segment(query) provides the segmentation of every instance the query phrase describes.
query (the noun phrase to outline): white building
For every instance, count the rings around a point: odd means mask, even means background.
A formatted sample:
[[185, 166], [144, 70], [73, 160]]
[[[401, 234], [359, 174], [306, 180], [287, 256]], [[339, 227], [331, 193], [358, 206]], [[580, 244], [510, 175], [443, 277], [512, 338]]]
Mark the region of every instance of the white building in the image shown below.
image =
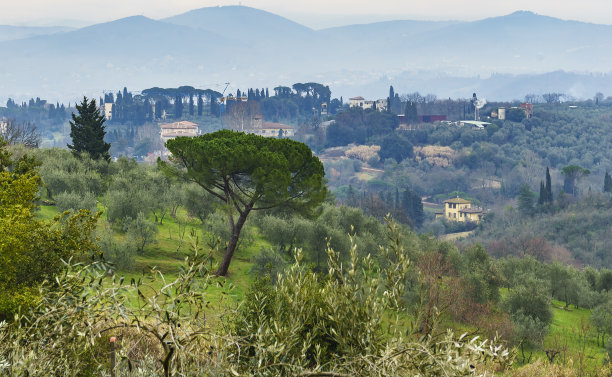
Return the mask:
[[349, 107], [351, 108], [355, 107], [359, 107], [364, 110], [371, 109], [375, 109], [379, 111], [386, 111], [388, 103], [387, 99], [379, 99], [375, 101], [365, 100], [363, 97], [359, 96], [357, 97], [349, 98]]
[[180, 136], [194, 137], [199, 135], [198, 125], [192, 122], [186, 121], [180, 121], [178, 122], [163, 124], [160, 127], [161, 131], [160, 135], [161, 139], [164, 144], [169, 140], [174, 138]]

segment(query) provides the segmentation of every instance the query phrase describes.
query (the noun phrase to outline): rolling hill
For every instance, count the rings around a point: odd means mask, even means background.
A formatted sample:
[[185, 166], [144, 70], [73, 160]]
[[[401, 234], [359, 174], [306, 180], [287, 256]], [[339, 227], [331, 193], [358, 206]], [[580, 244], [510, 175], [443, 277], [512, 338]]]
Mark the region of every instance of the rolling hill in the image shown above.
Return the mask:
[[[612, 66], [612, 26], [561, 20], [528, 12], [518, 12], [505, 16], [469, 22], [391, 21], [314, 30], [269, 12], [242, 6], [203, 8], [159, 20], [136, 16], [79, 29], [0, 42], [0, 51], [12, 51], [0, 63], [0, 104], [10, 97], [20, 100], [36, 95], [52, 99], [73, 100], [83, 94], [96, 96], [105, 89], [116, 89], [124, 86], [136, 90], [147, 87], [189, 85], [214, 88], [220, 83], [231, 81], [231, 89], [283, 85], [304, 81], [315, 81], [330, 85], [334, 95], [380, 97], [385, 95], [390, 83], [400, 92], [418, 91], [445, 96], [469, 96], [475, 90], [500, 100], [520, 98], [528, 92], [543, 93], [551, 91], [566, 92], [578, 97], [591, 97], [595, 92], [612, 93], [611, 79], [595, 79]], [[557, 81], [545, 78], [555, 71]]]

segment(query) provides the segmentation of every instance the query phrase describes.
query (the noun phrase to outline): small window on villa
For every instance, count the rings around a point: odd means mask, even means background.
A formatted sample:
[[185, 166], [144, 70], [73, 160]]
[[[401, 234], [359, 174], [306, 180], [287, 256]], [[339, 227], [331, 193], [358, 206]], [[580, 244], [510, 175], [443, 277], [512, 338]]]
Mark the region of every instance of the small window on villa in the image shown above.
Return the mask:
[[455, 218], [457, 217], [455, 212], [453, 215], [454, 219]]

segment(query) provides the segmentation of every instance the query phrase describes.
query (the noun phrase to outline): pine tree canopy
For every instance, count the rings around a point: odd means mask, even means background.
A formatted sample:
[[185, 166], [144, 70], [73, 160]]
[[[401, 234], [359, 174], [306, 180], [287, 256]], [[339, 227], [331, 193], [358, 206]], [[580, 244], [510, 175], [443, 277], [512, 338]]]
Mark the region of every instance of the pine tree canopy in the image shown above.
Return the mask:
[[105, 120], [103, 115], [101, 115], [94, 99], [90, 101], [85, 96], [80, 104], [75, 104], [79, 115], [72, 114], [72, 122], [70, 120], [72, 144], [67, 147], [76, 154], [83, 152], [87, 152], [93, 159], [98, 159], [103, 158], [108, 161], [111, 159], [109, 154], [110, 144], [104, 141], [105, 132], [105, 128], [104, 124]]

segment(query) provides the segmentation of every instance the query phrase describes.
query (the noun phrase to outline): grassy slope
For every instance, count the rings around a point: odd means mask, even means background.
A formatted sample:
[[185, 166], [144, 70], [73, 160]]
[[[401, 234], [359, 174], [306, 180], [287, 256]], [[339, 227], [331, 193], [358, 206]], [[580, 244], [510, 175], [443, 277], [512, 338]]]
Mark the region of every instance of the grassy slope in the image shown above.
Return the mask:
[[[118, 271], [119, 275], [125, 276], [127, 280], [140, 277], [151, 266], [157, 266], [169, 280], [174, 278], [182, 261], [189, 251], [193, 244], [189, 235], [192, 229], [199, 238], [201, 246], [206, 250], [206, 239], [202, 240], [201, 226], [197, 220], [187, 220], [185, 213], [178, 213], [178, 219], [184, 219], [185, 235], [183, 242], [180, 242], [181, 226], [177, 220], [169, 216], [164, 217], [163, 225], [158, 225], [157, 244], [150, 245], [145, 249], [145, 253], [136, 257], [135, 267], [129, 271]], [[241, 301], [253, 279], [250, 273], [253, 258], [262, 248], [270, 245], [260, 235], [256, 233], [254, 243], [248, 247], [238, 251], [232, 260], [229, 276], [225, 278], [219, 277], [214, 278], [217, 283], [208, 289], [208, 295], [211, 306], [213, 317], [221, 312], [223, 306], [234, 305]], [[563, 309], [564, 303], [557, 301], [553, 301], [554, 317], [550, 332], [545, 341], [543, 349], [566, 347], [566, 357], [578, 360], [580, 348], [580, 330], [581, 324], [589, 325], [590, 309], [575, 309], [567, 310]], [[601, 365], [604, 359], [604, 349], [598, 346], [591, 332], [586, 342], [583, 354], [586, 366], [591, 367]], [[49, 219], [57, 214], [56, 207], [42, 206], [39, 212], [41, 218]], [[545, 351], [536, 350], [533, 357], [546, 360]], [[217, 284], [226, 285], [229, 281], [234, 287], [227, 296], [226, 290]], [[467, 331], [461, 324], [444, 323], [457, 328], [458, 332]], [[216, 251], [214, 257], [217, 262], [222, 256], [222, 251]]]
[[[163, 225], [157, 225], [158, 231], [156, 238], [157, 243], [145, 247], [145, 253], [136, 256], [134, 266], [129, 270], [118, 270], [117, 274], [125, 277], [127, 281], [132, 278], [137, 279], [145, 274], [154, 266], [163, 273], [167, 281], [174, 280], [184, 258], [192, 251], [195, 240], [191, 236], [192, 231], [198, 241], [201, 252], [210, 249], [206, 244], [210, 237], [202, 232], [199, 220], [189, 219], [184, 212], [179, 212], [176, 220], [167, 214], [163, 220]], [[240, 302], [247, 290], [253, 278], [250, 272], [253, 258], [262, 248], [270, 245], [259, 234], [255, 234], [255, 242], [251, 245], [237, 251], [232, 260], [228, 277], [214, 277], [216, 284], [208, 289], [209, 299], [212, 305], [218, 304], [225, 299], [227, 290], [218, 286], [229, 282], [234, 286], [229, 295], [230, 300], [224, 304], [228, 305]], [[51, 219], [58, 213], [55, 206], [41, 206], [38, 215], [41, 219]], [[223, 250], [216, 250], [213, 257], [217, 262], [223, 257]], [[105, 217], [103, 213], [99, 221], [104, 221]], [[181, 243], [181, 235], [184, 229], [184, 236]], [[117, 231], [116, 237], [123, 237]], [[153, 221], [153, 215], [148, 220]]]

